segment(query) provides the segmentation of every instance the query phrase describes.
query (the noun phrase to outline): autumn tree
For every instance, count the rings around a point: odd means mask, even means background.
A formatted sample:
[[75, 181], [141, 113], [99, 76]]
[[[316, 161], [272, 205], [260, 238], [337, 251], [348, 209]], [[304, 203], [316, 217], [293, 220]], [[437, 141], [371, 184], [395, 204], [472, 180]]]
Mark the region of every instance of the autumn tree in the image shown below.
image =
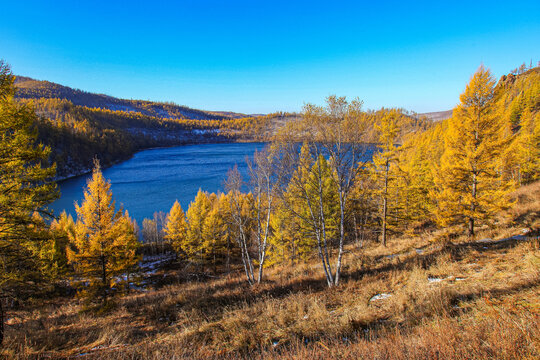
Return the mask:
[[278, 154], [278, 147], [268, 147], [259, 152], [255, 151], [252, 162], [248, 157], [247, 161], [250, 178], [250, 185], [254, 199], [254, 209], [256, 216], [256, 227], [255, 234], [257, 246], [258, 264], [258, 271], [257, 282], [260, 283], [262, 279], [268, 247], [268, 239], [270, 235], [271, 228], [270, 226], [272, 213], [273, 213], [277, 194], [277, 190], [282, 180], [284, 173], [281, 169]]
[[229, 228], [230, 216], [230, 209], [226, 195], [222, 193], [216, 194], [212, 192], [209, 196], [210, 204], [210, 208], [204, 221], [203, 226], [203, 241], [202, 246], [206, 262], [211, 263], [216, 271], [218, 263], [224, 262], [228, 269], [230, 261], [232, 248], [231, 236], [231, 232]]
[[169, 241], [175, 251], [179, 255], [183, 253], [183, 245], [186, 240], [187, 232], [187, 227], [188, 227], [185, 214], [178, 200], [176, 200], [171, 209], [167, 217], [167, 220], [164, 229], [165, 239]]
[[247, 280], [250, 285], [253, 285], [256, 281], [252, 257], [249, 250], [251, 243], [250, 235], [253, 219], [253, 207], [252, 196], [242, 194], [241, 190], [243, 185], [242, 177], [236, 165], [234, 168], [229, 170], [227, 176], [225, 183], [225, 188], [228, 192], [227, 196], [230, 209], [231, 227], [233, 231], [233, 236], [241, 252], [241, 257]]
[[118, 234], [113, 243], [113, 247], [117, 252], [112, 258], [112, 273], [120, 274], [121, 282], [124, 286], [124, 287], [128, 293], [130, 289], [130, 276], [137, 271], [141, 256], [137, 254], [137, 251], [140, 246], [134, 227], [134, 222], [126, 209], [125, 212], [121, 215], [116, 224]]
[[288, 157], [292, 159], [299, 158], [293, 154], [298, 152], [298, 143], [303, 143], [307, 148], [317, 168], [316, 173], [319, 178], [317, 207], [313, 209], [321, 219], [324, 218], [324, 209], [329, 205], [324, 203], [323, 184], [323, 177], [324, 171], [322, 167], [325, 162], [321, 158], [328, 159], [329, 174], [337, 195], [336, 203], [339, 210], [339, 217], [337, 233], [337, 254], [334, 271], [331, 270], [330, 259], [325, 249], [328, 245], [326, 238], [324, 220], [321, 224], [322, 253], [321, 258], [327, 281], [328, 286], [334, 286], [339, 284], [346, 237], [347, 222], [350, 218], [349, 203], [358, 173], [362, 167], [356, 166], [360, 162], [367, 162], [368, 147], [365, 143], [369, 134], [366, 118], [361, 110], [362, 102], [356, 99], [350, 102], [343, 97], [330, 96], [326, 99], [328, 103], [324, 107], [311, 104], [305, 105], [301, 120], [286, 126], [282, 132], [280, 141], [284, 141], [290, 144]]
[[218, 238], [218, 249], [225, 264], [225, 267], [229, 272], [230, 268], [231, 260], [239, 255], [238, 252], [239, 248], [234, 244], [237, 244], [234, 239], [235, 231], [235, 222], [231, 212], [232, 208], [230, 202], [231, 194], [220, 193], [217, 197], [217, 204], [214, 204], [211, 215], [207, 222], [206, 227], [214, 226], [212, 231]]
[[43, 260], [44, 271], [50, 279], [56, 279], [65, 274], [69, 271], [68, 267], [67, 250], [69, 243], [69, 239], [75, 235], [75, 223], [72, 216], [63, 211], [58, 219], [54, 219], [51, 223], [49, 228], [50, 236], [41, 249], [41, 256]]
[[[47, 217], [51, 214], [46, 210], [46, 206], [58, 197], [56, 185], [52, 180], [55, 174], [55, 167], [45, 167], [51, 150], [37, 143], [37, 135], [34, 129], [34, 124], [38, 119], [33, 109], [27, 106], [18, 104], [14, 100], [15, 87], [14, 78], [8, 65], [0, 60], [0, 269], [0, 297], [18, 297], [27, 286], [20, 287], [26, 281], [39, 279], [39, 250], [46, 239], [38, 235], [45, 233], [32, 231], [32, 227], [38, 227], [43, 216]], [[3, 338], [3, 317], [0, 301], [0, 343]], [[34, 217], [36, 211], [41, 217]]]
[[149, 245], [152, 254], [163, 253], [166, 251], [166, 247], [164, 235], [164, 230], [167, 216], [164, 212], [160, 211], [158, 212], [154, 212], [152, 219], [147, 218], [143, 219], [142, 226], [142, 236], [144, 243]]
[[[288, 211], [297, 219], [300, 232], [300, 238], [296, 244], [298, 253], [305, 258], [316, 248], [326, 277], [328, 286], [334, 286], [334, 274], [330, 257], [338, 229], [339, 217], [337, 190], [333, 181], [332, 172], [327, 160], [321, 155], [315, 160], [312, 156], [309, 145], [304, 144], [301, 148], [296, 160], [291, 164], [297, 164], [287, 186], [286, 191], [282, 194], [282, 198]], [[299, 151], [293, 150], [292, 155]]]
[[514, 151], [519, 171], [519, 175], [517, 180], [520, 184], [524, 184], [532, 182], [540, 178], [540, 112], [533, 113], [530, 109], [525, 109], [523, 112], [521, 122], [521, 128], [519, 133], [509, 151]]
[[436, 186], [434, 196], [437, 203], [436, 217], [439, 223], [443, 225], [462, 223], [466, 223], [468, 228], [468, 235], [474, 238], [475, 228], [479, 222], [489, 220], [498, 211], [508, 206], [507, 194], [512, 188], [512, 181], [504, 181], [498, 168], [500, 152], [507, 146], [508, 142], [503, 135], [503, 127], [493, 100], [495, 82], [491, 75], [490, 71], [481, 66], [473, 76], [460, 97], [461, 102], [454, 110], [453, 116], [449, 121], [445, 139], [445, 149], [441, 159], [440, 167], [434, 168], [434, 176]]
[[[274, 211], [270, 220], [270, 225], [272, 229], [269, 239], [268, 259], [266, 263], [267, 266], [288, 262], [293, 264], [299, 259], [307, 259], [312, 253], [313, 247], [304, 248], [302, 245], [305, 241], [306, 237], [301, 235], [300, 221], [288, 207], [291, 202], [285, 201], [277, 197]], [[284, 196], [288, 196], [286, 193]]]
[[350, 231], [358, 248], [362, 248], [364, 244], [365, 240], [372, 238], [374, 234], [378, 232], [380, 227], [378, 221], [379, 207], [376, 195], [378, 188], [377, 179], [373, 177], [371, 169], [360, 164], [362, 168], [358, 173], [352, 193], [351, 199], [348, 205], [348, 210], [351, 214], [351, 218], [349, 222]]
[[68, 258], [78, 274], [88, 280], [89, 286], [83, 292], [89, 299], [100, 297], [102, 302], [106, 302], [114, 282], [114, 277], [130, 272], [140, 259], [135, 250], [139, 244], [135, 235], [132, 222], [127, 213], [123, 214], [121, 210], [116, 211], [109, 182], [105, 180], [102, 174], [99, 161], [95, 159], [92, 177], [88, 182], [84, 194], [82, 205], [75, 204], [77, 219], [74, 236], [70, 238], [72, 246], [68, 250]]
[[375, 128], [378, 133], [378, 151], [374, 154], [372, 166], [374, 176], [378, 181], [379, 184], [377, 194], [380, 199], [381, 240], [381, 243], [386, 247], [388, 227], [388, 212], [390, 192], [396, 179], [396, 173], [394, 165], [398, 159], [397, 147], [396, 142], [399, 130], [398, 120], [399, 116], [398, 112], [394, 110], [390, 110], [384, 114], [380, 121], [376, 124]]
[[186, 215], [187, 219], [188, 227], [186, 239], [182, 245], [182, 249], [188, 259], [201, 265], [204, 265], [204, 253], [207, 249], [204, 248], [204, 224], [211, 207], [211, 202], [207, 193], [199, 189], [195, 199], [191, 202]]

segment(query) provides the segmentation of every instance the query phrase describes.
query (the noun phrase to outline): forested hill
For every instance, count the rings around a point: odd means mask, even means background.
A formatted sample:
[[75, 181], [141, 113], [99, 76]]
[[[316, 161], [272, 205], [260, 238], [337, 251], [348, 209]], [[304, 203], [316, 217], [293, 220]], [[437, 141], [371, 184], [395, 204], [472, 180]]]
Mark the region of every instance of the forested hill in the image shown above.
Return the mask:
[[[278, 113], [260, 116], [245, 116], [235, 113], [202, 111], [172, 104], [135, 100], [125, 100], [98, 94], [93, 94], [45, 81], [38, 81], [18, 76], [15, 83], [18, 88], [16, 98], [21, 103], [30, 104], [39, 116], [37, 124], [40, 142], [51, 147], [51, 161], [56, 163], [58, 177], [63, 178], [82, 174], [91, 170], [93, 157], [97, 156], [105, 167], [128, 158], [137, 151], [151, 147], [180, 145], [191, 143], [265, 140], [287, 123], [298, 119], [298, 114]], [[534, 68], [527, 71], [515, 72], [501, 77], [495, 91], [500, 113], [515, 134], [522, 128], [535, 132], [534, 128], [540, 107], [540, 68]], [[440, 119], [426, 114], [411, 114], [400, 110], [402, 117], [400, 143], [411, 134], [424, 131], [451, 115], [451, 112], [439, 112]], [[387, 113], [388, 109], [366, 112], [374, 124]]]
[[137, 151], [148, 148], [196, 143], [221, 142], [258, 140], [259, 134], [263, 134], [269, 119], [283, 118], [285, 114], [273, 114], [261, 116], [251, 116], [231, 112], [203, 111], [168, 103], [120, 99], [106, 95], [90, 93], [50, 82], [34, 80], [30, 78], [20, 76], [15, 78], [16, 93], [15, 97], [18, 102], [33, 107], [38, 117], [36, 123], [39, 141], [52, 149], [50, 161], [57, 164], [57, 175], [59, 179], [83, 174], [91, 170], [94, 157], [98, 157], [104, 167], [129, 158]]
[[141, 100], [132, 100], [122, 99], [102, 94], [97, 94], [75, 89], [48, 81], [41, 81], [22, 76], [17, 76], [15, 82], [18, 89], [16, 94], [16, 98], [23, 99], [34, 99], [38, 98], [51, 99], [62, 99], [67, 100], [74, 104], [91, 108], [98, 108], [116, 111], [137, 112], [141, 114], [160, 118], [179, 119], [214, 120], [228, 118], [241, 118], [248, 115], [231, 112], [219, 111], [213, 112], [194, 109], [188, 107], [166, 102], [156, 102]]

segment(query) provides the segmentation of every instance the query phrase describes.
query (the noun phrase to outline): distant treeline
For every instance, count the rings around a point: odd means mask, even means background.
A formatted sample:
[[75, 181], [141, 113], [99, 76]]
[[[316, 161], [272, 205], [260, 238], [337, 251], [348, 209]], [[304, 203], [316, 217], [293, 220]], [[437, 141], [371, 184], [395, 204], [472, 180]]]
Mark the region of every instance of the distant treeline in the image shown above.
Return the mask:
[[287, 114], [272, 114], [264, 116], [216, 120], [170, 119], [147, 115], [137, 112], [104, 109], [75, 105], [67, 100], [43, 98], [35, 99], [18, 99], [20, 103], [32, 106], [40, 117], [36, 124], [39, 140], [52, 148], [50, 162], [57, 165], [57, 175], [61, 178], [91, 171], [94, 156], [99, 158], [103, 166], [109, 166], [113, 163], [127, 159], [137, 151], [147, 148], [179, 145], [191, 143], [218, 142], [242, 140], [259, 140], [263, 138], [271, 121]]
[[50, 99], [59, 99], [68, 100], [75, 105], [97, 108], [135, 112], [150, 116], [166, 118], [212, 119], [217, 120], [224, 118], [234, 117], [238, 117], [243, 114], [225, 113], [215, 114], [215, 113], [194, 109], [184, 106], [178, 105], [172, 102], [156, 102], [141, 100], [135, 100], [121, 99], [106, 95], [91, 93], [47, 81], [40, 81], [25, 77], [18, 76], [15, 83], [17, 87], [16, 97], [20, 99], [35, 99], [39, 98]]

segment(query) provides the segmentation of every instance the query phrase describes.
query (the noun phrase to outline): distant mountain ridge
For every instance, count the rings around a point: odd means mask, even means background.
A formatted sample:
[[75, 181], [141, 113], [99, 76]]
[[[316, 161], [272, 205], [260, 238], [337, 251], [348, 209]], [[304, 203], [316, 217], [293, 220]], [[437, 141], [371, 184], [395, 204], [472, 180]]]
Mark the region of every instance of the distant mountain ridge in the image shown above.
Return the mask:
[[417, 114], [417, 117], [425, 117], [434, 122], [448, 119], [453, 116], [452, 115], [453, 110], [448, 110], [444, 111], [432, 112], [421, 113]]
[[232, 119], [249, 117], [250, 115], [224, 111], [208, 111], [189, 108], [189, 107], [167, 102], [157, 102], [142, 100], [134, 100], [122, 99], [107, 95], [88, 92], [47, 81], [37, 80], [23, 76], [16, 76], [15, 84], [18, 89], [16, 94], [16, 98], [23, 99], [46, 98], [44, 99], [63, 99], [68, 100], [75, 105], [84, 106], [91, 108], [96, 108], [107, 109], [115, 111], [137, 112], [144, 115], [167, 119], [219, 120], [222, 119]]

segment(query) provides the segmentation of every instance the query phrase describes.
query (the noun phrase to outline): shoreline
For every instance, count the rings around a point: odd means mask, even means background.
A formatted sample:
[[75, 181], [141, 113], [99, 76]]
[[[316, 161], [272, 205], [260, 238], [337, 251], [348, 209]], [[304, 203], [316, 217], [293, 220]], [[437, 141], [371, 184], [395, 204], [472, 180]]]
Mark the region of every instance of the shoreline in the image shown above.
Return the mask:
[[[143, 148], [139, 149], [132, 154], [128, 157], [124, 159], [119, 159], [108, 165], [102, 167], [102, 169], [107, 169], [114, 166], [131, 159], [138, 153], [149, 150], [154, 150], [163, 149], [186, 146], [192, 145], [219, 144], [246, 143], [264, 143], [264, 141], [239, 139], [233, 140], [228, 139], [223, 141], [194, 142], [187, 142], [182, 144], [178, 144], [167, 146], [159, 146], [155, 147]], [[75, 174], [71, 174], [66, 176], [56, 177], [54, 179], [55, 182], [59, 183], [82, 176], [92, 173], [92, 169], [85, 169], [79, 173]]]

